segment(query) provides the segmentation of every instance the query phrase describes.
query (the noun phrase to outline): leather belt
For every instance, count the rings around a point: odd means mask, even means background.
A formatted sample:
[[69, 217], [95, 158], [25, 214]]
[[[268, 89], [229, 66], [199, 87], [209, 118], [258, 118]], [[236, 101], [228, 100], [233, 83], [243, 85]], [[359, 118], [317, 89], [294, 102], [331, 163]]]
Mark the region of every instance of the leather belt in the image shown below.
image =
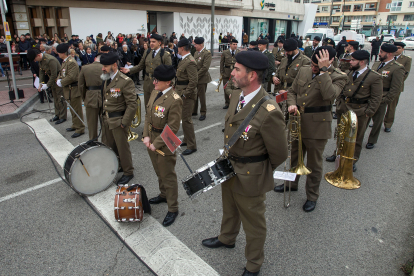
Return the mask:
[[360, 98], [360, 99], [349, 97], [345, 97], [347, 96], [342, 95], [342, 97], [347, 103], [364, 104], [368, 103], [368, 101], [369, 97], [365, 98]]
[[383, 91], [390, 91], [390, 88], [385, 88], [384, 86]]
[[333, 106], [329, 105], [328, 106], [310, 107], [301, 107], [299, 108], [301, 112], [306, 113], [315, 113], [331, 111], [332, 107]]
[[88, 89], [86, 90], [101, 90], [101, 86], [90, 86], [86, 88]]
[[67, 86], [70, 87], [78, 86], [78, 82], [74, 82], [70, 84]]
[[226, 68], [231, 68], [231, 66], [223, 66]]
[[161, 129], [153, 127], [153, 125], [151, 124], [149, 124], [149, 129], [150, 133], [151, 131], [159, 133], [162, 133], [163, 129]]
[[188, 85], [189, 83], [189, 81], [178, 81], [177, 80], [176, 85]]
[[269, 154], [266, 154], [258, 156], [244, 157], [240, 157], [229, 154], [228, 157], [231, 160], [238, 163], [252, 163], [261, 162], [266, 160], [269, 158]]
[[125, 113], [125, 111], [121, 111], [123, 112], [106, 112], [108, 118], [120, 117], [124, 115]]

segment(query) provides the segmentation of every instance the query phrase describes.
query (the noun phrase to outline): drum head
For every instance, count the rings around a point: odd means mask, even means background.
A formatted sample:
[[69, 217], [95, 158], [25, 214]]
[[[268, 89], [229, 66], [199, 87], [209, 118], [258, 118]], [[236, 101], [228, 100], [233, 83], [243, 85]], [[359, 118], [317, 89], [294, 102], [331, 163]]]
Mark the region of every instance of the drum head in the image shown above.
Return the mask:
[[102, 191], [109, 187], [116, 177], [118, 170], [118, 160], [115, 153], [109, 148], [105, 146], [97, 146], [88, 149], [82, 153], [80, 157], [87, 171], [86, 171], [79, 160], [76, 160], [71, 168], [70, 181], [74, 189], [80, 193], [86, 195], [92, 195]]

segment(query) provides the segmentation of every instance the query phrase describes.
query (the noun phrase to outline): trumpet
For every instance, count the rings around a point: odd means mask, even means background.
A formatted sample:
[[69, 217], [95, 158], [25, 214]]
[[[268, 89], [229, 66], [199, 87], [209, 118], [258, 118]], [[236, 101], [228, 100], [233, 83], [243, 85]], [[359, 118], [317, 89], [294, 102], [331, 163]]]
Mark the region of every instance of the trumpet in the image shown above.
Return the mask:
[[139, 96], [137, 93], [137, 98], [136, 103], [137, 101], [137, 107], [134, 118], [133, 119], [128, 131], [128, 142], [135, 140], [140, 136], [136, 133], [131, 131], [131, 128], [137, 128], [141, 123], [141, 101]]
[[215, 92], [219, 92], [219, 88], [221, 83], [222, 83], [223, 77], [222, 79], [222, 75], [220, 75], [220, 77], [216, 90], [215, 88]]

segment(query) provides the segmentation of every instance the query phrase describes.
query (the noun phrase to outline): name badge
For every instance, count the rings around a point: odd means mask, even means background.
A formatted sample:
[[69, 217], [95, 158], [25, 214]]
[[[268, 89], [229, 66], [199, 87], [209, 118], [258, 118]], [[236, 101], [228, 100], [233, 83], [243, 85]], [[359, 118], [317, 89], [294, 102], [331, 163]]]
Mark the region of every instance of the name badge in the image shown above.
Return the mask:
[[165, 107], [159, 106], [157, 105], [155, 108], [155, 114], [154, 112], [155, 116], [156, 116], [160, 118], [164, 118], [165, 117], [164, 113], [165, 109]]
[[122, 95], [121, 94], [121, 93], [119, 88], [112, 88], [110, 89], [111, 97], [117, 98]]

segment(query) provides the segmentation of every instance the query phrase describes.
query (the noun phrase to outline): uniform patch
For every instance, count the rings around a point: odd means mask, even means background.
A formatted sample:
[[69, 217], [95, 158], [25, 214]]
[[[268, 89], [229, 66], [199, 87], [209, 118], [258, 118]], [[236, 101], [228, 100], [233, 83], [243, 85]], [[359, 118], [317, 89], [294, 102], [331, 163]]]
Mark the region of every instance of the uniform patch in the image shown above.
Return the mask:
[[157, 112], [154, 113], [157, 117], [162, 118], [163, 118], [166, 116], [163, 114], [165, 110], [165, 107], [159, 106], [158, 105], [155, 107], [155, 111]]
[[270, 104], [269, 103], [266, 107], [266, 109], [270, 112], [276, 109], [274, 105]]
[[178, 94], [174, 93], [173, 96], [175, 100], [178, 100], [180, 97]]
[[121, 96], [120, 88], [112, 88], [110, 89], [111, 97], [118, 98], [120, 96]]
[[382, 77], [388, 77], [388, 76], [390, 72], [391, 71], [382, 71]]

